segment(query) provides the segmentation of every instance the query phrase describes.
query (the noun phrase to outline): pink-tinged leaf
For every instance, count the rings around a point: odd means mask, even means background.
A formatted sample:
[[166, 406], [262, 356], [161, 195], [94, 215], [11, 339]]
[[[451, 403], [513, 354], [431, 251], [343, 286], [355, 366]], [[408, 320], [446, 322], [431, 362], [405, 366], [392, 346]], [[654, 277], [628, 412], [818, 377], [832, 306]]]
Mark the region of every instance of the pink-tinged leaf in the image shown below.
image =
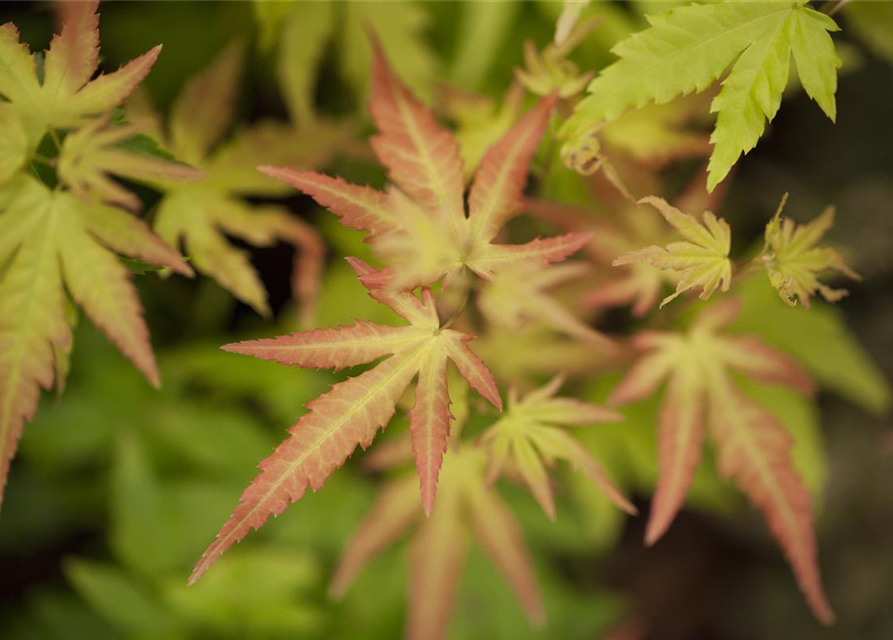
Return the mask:
[[148, 225], [140, 219], [114, 208], [101, 205], [83, 206], [82, 221], [86, 229], [110, 249], [130, 257], [141, 259], [153, 264], [163, 265], [183, 275], [191, 277], [194, 272], [182, 256], [149, 229]]
[[728, 366], [745, 374], [758, 382], [781, 384], [805, 395], [812, 395], [815, 391], [815, 385], [806, 371], [789, 356], [767, 345], [755, 336], [722, 337], [721, 357]]
[[712, 381], [710, 400], [711, 426], [717, 446], [719, 470], [726, 477], [734, 477], [740, 488], [763, 513], [770, 529], [787, 556], [801, 589], [816, 617], [825, 624], [831, 624], [835, 617], [823, 590], [817, 556], [809, 494], [795, 470], [790, 455], [793, 439], [777, 419], [763, 408], [751, 402], [735, 389], [728, 378], [723, 375]]
[[539, 238], [521, 245], [486, 245], [483, 250], [468, 261], [468, 267], [484, 279], [491, 279], [496, 271], [511, 267], [527, 266], [531, 264], [548, 264], [562, 261], [579, 250], [591, 241], [592, 234], [588, 232], [575, 232], [545, 239]]
[[480, 487], [469, 496], [470, 512], [476, 539], [508, 583], [521, 603], [528, 618], [535, 626], [545, 623], [545, 612], [535, 578], [531, 559], [524, 543], [521, 528], [509, 509], [501, 502], [493, 492]]
[[160, 379], [149, 339], [148, 331], [142, 316], [142, 308], [135, 289], [130, 281], [130, 273], [113, 254], [94, 243], [72, 215], [58, 217], [65, 239], [59, 246], [65, 281], [75, 301], [82, 307], [95, 326], [102, 330], [121, 352], [128, 356], [154, 387], [160, 387]]
[[172, 106], [169, 125], [170, 131], [171, 149], [177, 157], [190, 164], [199, 164], [205, 159], [211, 149], [222, 137], [231, 123], [237, 92], [242, 74], [245, 49], [242, 43], [236, 42], [227, 46], [208, 67], [190, 79]]
[[[402, 317], [417, 326], [435, 329], [439, 327], [439, 321], [433, 299], [425, 303], [408, 291], [396, 290], [389, 286], [388, 270], [377, 270], [357, 258], [348, 257], [346, 259], [368, 291], [370, 296], [377, 301], [390, 307]], [[424, 289], [427, 293], [430, 297], [430, 290]]]
[[[0, 504], [6, 483], [10, 462], [15, 453], [25, 422], [33, 417], [37, 407], [41, 388], [51, 389], [54, 378], [54, 352], [71, 349], [71, 330], [66, 319], [60, 267], [57, 257], [52, 225], [43, 217], [39, 222], [35, 233], [30, 234], [21, 245], [0, 282]], [[11, 214], [7, 211], [0, 219]], [[0, 244], [5, 239], [0, 234]]]
[[379, 159], [388, 169], [390, 179], [425, 209], [450, 224], [456, 234], [465, 222], [463, 171], [459, 145], [452, 133], [440, 127], [432, 113], [415, 98], [406, 86], [401, 83], [391, 70], [381, 47], [376, 38], [372, 36], [373, 61], [372, 66], [372, 96], [369, 107], [373, 118], [380, 133], [371, 140], [372, 147]]
[[60, 33], [54, 36], [45, 57], [43, 89], [50, 94], [72, 95], [88, 82], [98, 66], [99, 44], [99, 17], [97, 13], [98, 1], [89, 2], [67, 2], [63, 18], [64, 22]]
[[450, 412], [450, 400], [447, 382], [447, 357], [434, 345], [421, 361], [415, 395], [415, 402], [409, 414], [409, 429], [419, 477], [423, 508], [426, 515], [430, 516], [434, 506], [438, 478], [449, 440]]
[[494, 406], [501, 411], [503, 407], [502, 400], [494, 379], [488, 368], [469, 347], [467, 343], [475, 337], [468, 334], [452, 330], [445, 330], [441, 335], [447, 338], [445, 343], [447, 354], [456, 366], [461, 374], [468, 382], [471, 387]]
[[408, 598], [409, 602], [406, 635], [407, 640], [442, 640], [446, 635], [450, 614], [453, 608], [461, 574], [467, 555], [468, 541], [464, 523], [459, 513], [459, 496], [453, 492], [442, 496], [430, 518], [425, 521], [410, 548], [410, 569]]
[[270, 176], [288, 183], [310, 196], [321, 206], [329, 210], [340, 218], [342, 223], [351, 228], [369, 232], [373, 236], [398, 229], [398, 225], [393, 213], [389, 209], [388, 195], [367, 186], [353, 185], [338, 177], [330, 177], [319, 173], [282, 168], [262, 166], [257, 169]]
[[356, 576], [371, 559], [399, 538], [422, 513], [419, 509], [416, 483], [414, 479], [408, 479], [401, 482], [395, 482], [385, 486], [373, 506], [347, 544], [341, 556], [338, 566], [330, 583], [329, 592], [336, 597], [341, 598]]
[[241, 502], [193, 571], [188, 583], [193, 584], [232, 544], [241, 540], [252, 529], [258, 529], [272, 515], [279, 515], [290, 504], [300, 499], [308, 488], [319, 489], [331, 473], [342, 465], [358, 444], [367, 448], [379, 429], [385, 427], [393, 415], [397, 401], [419, 369], [418, 353], [394, 355], [367, 372], [336, 385], [327, 393], [306, 405], [310, 410], [289, 431], [290, 437], [277, 447], [274, 453], [260, 464], [261, 472], [242, 495]]
[[608, 404], [615, 406], [640, 401], [653, 395], [665, 378], [669, 375], [676, 363], [671, 352], [667, 350], [659, 350], [648, 354], [638, 360], [614, 389], [609, 397]]
[[645, 536], [646, 545], [652, 545], [664, 534], [682, 505], [686, 494], [693, 481], [695, 470], [700, 460], [703, 442], [703, 422], [705, 410], [704, 390], [693, 367], [677, 369], [670, 377], [659, 415], [658, 447], [659, 477]]
[[426, 339], [431, 340], [431, 334], [412, 326], [394, 327], [355, 320], [355, 324], [336, 328], [318, 329], [281, 336], [276, 338], [247, 341], [225, 345], [221, 348], [226, 351], [273, 361], [283, 365], [322, 369], [339, 369], [371, 362], [384, 356], [420, 346]]
[[66, 110], [80, 116], [102, 113], [108, 111], [121, 104], [145, 78], [161, 52], [162, 46], [158, 45], [146, 53], [126, 64], [113, 73], [102, 75], [90, 82], [82, 89], [69, 99], [69, 103], [65, 106]]
[[503, 225], [521, 209], [523, 192], [526, 184], [530, 163], [542, 137], [552, 110], [557, 101], [557, 95], [553, 94], [543, 99], [513, 126], [498, 143], [488, 149], [477, 169], [469, 197], [469, 223], [472, 227], [471, 236], [473, 241], [481, 240], [488, 242], [494, 238]]

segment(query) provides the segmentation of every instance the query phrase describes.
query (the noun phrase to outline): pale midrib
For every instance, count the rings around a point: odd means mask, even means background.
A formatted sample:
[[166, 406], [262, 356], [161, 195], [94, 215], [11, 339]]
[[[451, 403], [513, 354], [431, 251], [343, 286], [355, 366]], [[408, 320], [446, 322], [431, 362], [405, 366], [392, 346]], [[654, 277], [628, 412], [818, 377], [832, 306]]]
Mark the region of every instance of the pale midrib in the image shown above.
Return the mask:
[[[772, 503], [776, 505], [778, 511], [785, 523], [785, 530], [793, 534], [796, 539], [800, 542], [800, 528], [796, 515], [792, 510], [784, 492], [778, 484], [772, 471], [765, 463], [765, 458], [759, 447], [755, 442], [750, 427], [739, 419], [741, 413], [735, 410], [726, 412], [723, 418], [730, 423], [735, 433], [735, 438], [747, 450], [748, 458], [757, 470], [764, 486], [770, 494]], [[709, 392], [712, 399], [720, 398], [720, 404], [730, 407], [735, 404], [731, 400], [732, 395], [728, 389], [728, 381], [724, 372], [718, 371], [716, 367], [707, 367]], [[791, 550], [792, 557], [797, 551]], [[786, 547], [784, 552], [790, 551]]]
[[[316, 342], [304, 345], [262, 346], [253, 348], [253, 350], [278, 353], [287, 353], [295, 351], [309, 351], [325, 349], [382, 346], [382, 347], [422, 341], [431, 333], [420, 329], [417, 334], [404, 337], [394, 337], [381, 340], [370, 339], [364, 340], [359, 339], [355, 340], [334, 341], [328, 342]], [[400, 352], [406, 347], [400, 347]]]
[[[443, 184], [438, 178], [436, 164], [430, 155], [424, 139], [424, 135], [419, 131], [414, 116], [397, 88], [392, 87], [397, 107], [409, 133], [414, 145], [422, 159], [428, 175], [428, 183], [435, 189], [440, 205], [440, 209], [445, 215], [453, 228], [454, 234], [459, 232], [456, 212], [452, 212], [447, 208], [448, 198]], [[460, 217], [464, 220], [464, 211]]]
[[475, 245], [485, 226], [493, 215], [496, 202], [503, 191], [506, 180], [525, 141], [524, 137], [519, 136], [515, 144], [510, 147], [494, 182], [488, 191], [485, 202], [480, 210], [470, 212], [470, 218], [474, 224], [471, 239], [471, 246]]
[[356, 412], [365, 407], [367, 402], [389, 384], [408, 367], [422, 356], [428, 345], [424, 345], [417, 353], [407, 356], [405, 361], [381, 382], [375, 385], [336, 422], [331, 426], [306, 450], [304, 454], [288, 466], [287, 471], [280, 473], [278, 479], [272, 483], [271, 487], [260, 499], [255, 502], [255, 506], [245, 515], [239, 519], [237, 525], [225, 536], [215, 541], [215, 549], [228, 546], [227, 543], [235, 537], [245, 523], [249, 522], [253, 517], [279, 489], [284, 482], [289, 477], [306, 461], [309, 456], [318, 451], [321, 445], [338, 431]]

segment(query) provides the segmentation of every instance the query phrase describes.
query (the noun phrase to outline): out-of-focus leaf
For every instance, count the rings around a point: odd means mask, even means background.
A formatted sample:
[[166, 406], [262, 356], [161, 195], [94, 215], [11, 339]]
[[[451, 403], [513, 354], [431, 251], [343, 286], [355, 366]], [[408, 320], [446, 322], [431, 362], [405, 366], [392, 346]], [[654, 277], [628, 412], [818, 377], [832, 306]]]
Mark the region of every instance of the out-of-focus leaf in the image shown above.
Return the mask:
[[890, 383], [859, 342], [858, 338], [848, 328], [842, 312], [827, 305], [814, 304], [810, 309], [790, 308], [760, 278], [752, 278], [741, 283], [740, 294], [743, 300], [743, 310], [733, 328], [758, 334], [767, 341], [795, 357], [804, 365], [822, 386], [839, 394], [875, 414], [881, 414], [889, 410], [891, 403]]
[[506, 36], [511, 30], [522, 5], [518, 2], [465, 2], [460, 4], [461, 15], [459, 24], [457, 49], [449, 73], [450, 81], [466, 89], [474, 90], [479, 89], [491, 69]]
[[64, 567], [67, 576], [81, 596], [106, 618], [134, 638], [149, 640], [169, 637], [174, 628], [174, 621], [169, 611], [149, 592], [124, 572], [114, 566], [81, 559], [69, 559]]

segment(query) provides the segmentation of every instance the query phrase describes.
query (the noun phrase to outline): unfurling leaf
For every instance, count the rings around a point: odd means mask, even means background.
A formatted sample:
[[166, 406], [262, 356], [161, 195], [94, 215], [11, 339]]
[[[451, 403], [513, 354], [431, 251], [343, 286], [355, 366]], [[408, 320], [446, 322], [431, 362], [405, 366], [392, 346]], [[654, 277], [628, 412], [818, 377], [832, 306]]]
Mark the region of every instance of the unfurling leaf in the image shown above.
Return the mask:
[[[466, 344], [474, 336], [454, 330], [441, 328], [431, 291], [423, 288], [421, 301], [413, 293], [366, 285], [371, 296], [409, 321], [410, 326], [398, 327], [361, 322], [336, 329], [321, 329], [275, 338], [227, 345], [226, 350], [290, 365], [318, 368], [340, 368], [367, 363], [388, 355], [388, 359], [364, 373], [334, 386], [332, 390], [307, 405], [310, 410], [289, 431], [291, 435], [260, 466], [261, 472], [243, 494], [240, 503], [194, 570], [189, 583], [195, 582], [227, 548], [302, 497], [308, 487], [318, 490], [333, 471], [342, 465], [357, 446], [368, 447], [379, 429], [385, 428], [396, 410], [396, 403], [416, 376], [415, 404], [410, 413], [410, 428], [425, 512], [431, 514], [439, 474], [449, 436], [449, 398], [446, 375], [447, 360], [451, 360], [471, 386], [500, 410], [503, 404], [489, 370]], [[352, 259], [351, 264], [363, 282], [380, 280], [380, 274], [361, 261]]]
[[263, 167], [263, 172], [280, 179], [311, 195], [317, 202], [339, 216], [344, 225], [367, 232], [374, 249], [391, 266], [384, 273], [396, 289], [430, 283], [446, 278], [447, 284], [467, 268], [487, 280], [498, 271], [522, 264], [545, 264], [563, 260], [586, 243], [589, 234], [574, 234], [516, 245], [493, 244], [494, 239], [507, 221], [520, 212], [528, 167], [543, 134], [555, 100], [554, 95], [540, 101], [485, 153], [470, 188], [467, 218], [463, 201], [464, 181], [459, 146], [451, 131], [441, 128], [433, 116], [393, 74], [379, 46], [374, 44], [373, 76], [371, 110], [380, 133], [372, 139], [373, 149], [396, 187], [382, 192], [316, 173], [285, 168]]
[[740, 305], [734, 300], [726, 300], [702, 311], [687, 333], [643, 332], [634, 337], [634, 344], [643, 354], [612, 394], [611, 404], [633, 402], [651, 396], [666, 378], [668, 384], [660, 407], [658, 440], [659, 480], [646, 533], [646, 542], [653, 543], [666, 531], [682, 504], [700, 457], [706, 422], [717, 450], [719, 470], [724, 476], [734, 478], [741, 489], [763, 513], [769, 527], [790, 562], [798, 582], [814, 614], [827, 625], [835, 618], [822, 588], [810, 507], [810, 496], [791, 461], [792, 438], [780, 421], [768, 410], [746, 397], [736, 386], [732, 373], [737, 372], [760, 382], [782, 384], [802, 393], [812, 393], [813, 385], [806, 373], [791, 359], [752, 336], [730, 336], [719, 331], [736, 317]]
[[781, 96], [788, 82], [789, 62], [793, 54], [800, 79], [808, 95], [816, 101], [829, 118], [835, 119], [836, 71], [841, 65], [829, 33], [838, 30], [836, 23], [828, 16], [807, 7], [804, 0], [790, 2], [743, 2], [731, 1], [683, 6], [649, 17], [650, 27], [617, 44], [612, 50], [620, 59], [602, 71], [589, 86], [589, 96], [579, 104], [563, 130], [566, 135], [582, 132], [598, 122], [614, 120], [629, 109], [644, 107], [649, 102], [663, 104], [678, 96], [703, 91], [732, 67], [710, 110], [719, 113], [711, 140], [715, 146], [709, 167], [708, 189], [712, 190], [728, 173], [741, 154], [753, 148], [780, 106]]
[[674, 228], [684, 237], [685, 241], [671, 243], [664, 248], [655, 245], [626, 253], [612, 262], [614, 266], [628, 265], [636, 263], [647, 263], [659, 269], [677, 271], [682, 274], [674, 293], [661, 301], [661, 307], [689, 289], [701, 287], [700, 299], [705, 300], [719, 287], [723, 291], [728, 291], [732, 275], [731, 263], [728, 257], [731, 245], [731, 234], [728, 224], [708, 210], [704, 212], [701, 221], [673, 207], [662, 199], [653, 196], [644, 198], [639, 203], [648, 203], [655, 207]]
[[839, 253], [832, 248], [816, 246], [833, 224], [835, 210], [831, 206], [812, 222], [799, 226], [789, 218], [782, 218], [781, 214], [787, 196], [782, 201], [774, 218], [767, 224], [765, 232], [765, 248], [758, 261], [767, 271], [770, 282], [787, 304], [795, 306], [799, 299], [805, 307], [810, 307], [810, 297], [819, 292], [828, 302], [836, 302], [849, 293], [843, 289], [834, 289], [820, 282], [818, 278], [822, 274], [836, 271], [854, 280], [862, 279], [845, 264]]
[[519, 400], [514, 389], [510, 390], [507, 412], [482, 435], [482, 442], [488, 447], [489, 459], [488, 479], [491, 483], [506, 469], [517, 472], [527, 485], [549, 519], [555, 520], [555, 507], [547, 470], [558, 459], [566, 461], [597, 484], [616, 505], [628, 513], [635, 514], [636, 509], [611, 482], [607, 475], [582, 444], [561, 427], [589, 425], [598, 422], [620, 422], [624, 416], [614, 411], [572, 398], [556, 398], [555, 395], [563, 382], [562, 376], [557, 376], [550, 383]]

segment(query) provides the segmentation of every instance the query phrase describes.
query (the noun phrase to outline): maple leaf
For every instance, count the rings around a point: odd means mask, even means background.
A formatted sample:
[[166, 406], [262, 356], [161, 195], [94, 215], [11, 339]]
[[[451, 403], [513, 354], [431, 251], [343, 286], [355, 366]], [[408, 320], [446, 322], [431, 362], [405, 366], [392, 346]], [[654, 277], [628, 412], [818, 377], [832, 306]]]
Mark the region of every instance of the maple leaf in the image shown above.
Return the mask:
[[522, 263], [536, 262], [543, 264], [563, 260], [585, 244], [589, 234], [575, 233], [548, 239], [538, 239], [522, 245], [504, 245], [492, 243], [504, 224], [520, 211], [527, 170], [544, 130], [556, 99], [554, 95], [539, 102], [485, 153], [472, 184], [468, 200], [468, 217], [463, 202], [463, 174], [459, 145], [452, 133], [440, 127], [432, 115], [394, 75], [373, 37], [374, 50], [371, 113], [380, 133], [371, 140], [373, 149], [395, 186], [385, 193], [317, 173], [267, 166], [259, 169], [302, 190], [338, 216], [344, 225], [370, 233], [368, 239], [381, 257], [393, 267], [383, 273], [398, 289], [431, 283], [445, 277], [448, 283], [467, 268], [487, 280], [499, 270]]
[[614, 485], [601, 467], [581, 444], [561, 427], [584, 425], [600, 422], [620, 422], [624, 417], [615, 411], [573, 398], [554, 397], [565, 380], [560, 374], [546, 385], [519, 399], [514, 388], [510, 389], [507, 409], [504, 415], [483, 433], [481, 441], [489, 450], [488, 482], [492, 483], [509, 464], [520, 475], [550, 520], [555, 520], [555, 507], [547, 470], [558, 459], [564, 460], [594, 481], [615, 504], [628, 513], [638, 513], [635, 508]]
[[[415, 404], [409, 413], [411, 438], [420, 480], [423, 507], [429, 515], [433, 507], [438, 476], [448, 442], [450, 397], [447, 386], [447, 360], [451, 360], [471, 386], [500, 410], [503, 404], [489, 370], [466, 344], [474, 336], [454, 330], [441, 328], [431, 290], [424, 288], [421, 301], [410, 292], [366, 285], [371, 296], [409, 321], [410, 326], [398, 327], [362, 322], [335, 329], [321, 329], [270, 339], [226, 345], [225, 350], [291, 365], [319, 368], [339, 368], [359, 365], [391, 355], [374, 368], [334, 386], [332, 390], [307, 405], [310, 410], [289, 431], [291, 435], [272, 455], [260, 464], [261, 472], [243, 494], [239, 506], [202, 557], [189, 580], [193, 584], [227, 548], [264, 523], [270, 515], [279, 515], [287, 505], [301, 498], [308, 487], [318, 490], [333, 471], [341, 466], [357, 445], [368, 447], [379, 428], [384, 428], [394, 414], [397, 401], [416, 376]], [[376, 271], [358, 259], [348, 259], [359, 276], [376, 276]]]
[[544, 291], [576, 278], [589, 271], [589, 266], [583, 263], [573, 263], [544, 268], [535, 264], [524, 267], [515, 267], [502, 270], [486, 283], [478, 299], [478, 305], [488, 321], [515, 332], [533, 319], [557, 331], [584, 341], [590, 342], [602, 348], [608, 348], [613, 344], [608, 337], [584, 323]]
[[141, 182], [195, 180], [201, 177], [201, 172], [189, 166], [144, 153], [134, 153], [121, 145], [133, 139], [139, 131], [139, 127], [134, 125], [113, 126], [104, 118], [97, 119], [66, 135], [59, 152], [57, 171], [59, 180], [74, 193], [85, 200], [96, 199], [135, 211], [143, 205], [137, 196], [106, 176], [112, 174]]
[[751, 150], [779, 109], [782, 93], [788, 81], [790, 59], [793, 54], [800, 80], [808, 95], [816, 101], [829, 118], [834, 120], [837, 70], [841, 65], [829, 33], [840, 29], [830, 17], [807, 7], [805, 0], [790, 2], [721, 2], [678, 7], [648, 18], [651, 27], [618, 43], [611, 49], [620, 59], [600, 72], [588, 87], [589, 96], [579, 103], [561, 131], [572, 148], [580, 143], [575, 138], [601, 122], [614, 120], [629, 109], [639, 108], [650, 102], [663, 104], [681, 95], [703, 91], [731, 68], [710, 110], [718, 113], [716, 127], [711, 138], [714, 148], [709, 167], [708, 189], [712, 190], [728, 173], [741, 154]]
[[165, 136], [164, 128], [148, 104], [127, 112], [130, 117], [148, 127], [174, 155], [204, 170], [203, 179], [187, 183], [158, 180], [165, 190], [154, 221], [155, 230], [173, 246], [183, 245], [197, 270], [213, 278], [235, 296], [265, 316], [270, 314], [266, 291], [245, 250], [234, 247], [226, 236], [239, 238], [254, 246], [269, 246], [280, 241], [292, 244], [296, 250], [293, 278], [293, 289], [305, 323], [313, 316], [324, 252], [322, 241], [315, 230], [284, 207], [270, 204], [250, 205], [243, 196], [281, 196], [283, 189], [281, 184], [257, 172], [255, 168], [261, 158], [297, 163], [309, 167], [326, 163], [353, 130], [348, 125], [338, 129], [331, 123], [319, 119], [309, 129], [297, 129], [291, 125], [266, 121], [238, 131], [229, 142], [220, 143], [232, 123], [234, 106], [244, 58], [244, 46], [235, 42], [223, 50], [210, 64], [187, 83], [172, 108]]
[[[406, 636], [410, 640], [437, 640], [445, 636], [469, 545], [469, 530], [512, 589], [532, 624], [543, 623], [545, 616], [530, 557], [524, 544], [520, 526], [509, 509], [493, 491], [487, 489], [484, 477], [486, 458], [481, 448], [468, 446], [453, 452], [444, 462], [438, 501], [430, 517], [421, 521], [410, 545], [409, 605]], [[347, 545], [331, 582], [331, 593], [341, 596], [367, 562], [398, 539], [420, 519], [413, 479], [392, 481], [384, 487], [372, 508]]]
[[821, 274], [835, 271], [855, 280], [861, 280], [860, 276], [848, 267], [839, 253], [832, 248], [816, 246], [834, 222], [834, 207], [828, 207], [818, 218], [807, 224], [797, 226], [791, 218], [782, 218], [781, 214], [787, 198], [785, 194], [774, 217], [766, 226], [764, 249], [758, 261], [767, 271], [770, 282], [787, 304], [795, 306], [798, 300], [806, 307], [810, 307], [810, 297], [819, 292], [828, 302], [836, 302], [849, 293], [843, 289], [834, 289], [820, 282], [818, 278]]
[[159, 45], [113, 72], [93, 78], [99, 61], [98, 0], [66, 3], [65, 21], [59, 34], [54, 36], [44, 58], [42, 83], [38, 76], [36, 62], [27, 45], [20, 43], [18, 30], [12, 22], [0, 26], [0, 93], [7, 99], [18, 115], [28, 136], [30, 150], [34, 151], [47, 130], [55, 128], [69, 128], [79, 126], [87, 117], [106, 113], [123, 102], [149, 72], [161, 49]]
[[54, 361], [71, 346], [71, 331], [67, 317], [65, 289], [99, 329], [157, 386], [160, 381], [139, 302], [127, 268], [121, 264], [112, 251], [168, 267], [187, 276], [192, 270], [175, 251], [156, 236], [140, 220], [119, 209], [99, 204], [89, 204], [67, 191], [51, 190], [26, 174], [19, 174], [0, 190], [0, 264], [7, 264], [0, 282], [0, 482], [5, 486], [9, 465], [25, 421], [31, 418], [36, 410], [40, 387], [51, 388], [54, 377]]
[[683, 213], [660, 198], [650, 196], [640, 200], [639, 203], [647, 203], [655, 207], [672, 226], [680, 232], [685, 241], [671, 243], [664, 248], [654, 245], [624, 254], [613, 261], [614, 266], [628, 265], [636, 263], [647, 263], [659, 269], [682, 272], [674, 293], [661, 302], [661, 308], [682, 293], [695, 287], [701, 287], [702, 291], [699, 297], [705, 301], [718, 287], [727, 292], [731, 282], [731, 263], [728, 257], [731, 245], [731, 233], [728, 225], [722, 218], [718, 219], [711, 211], [705, 211], [700, 222], [693, 216]]
[[811, 394], [814, 386], [805, 372], [792, 360], [754, 336], [728, 336], [719, 332], [737, 316], [741, 303], [733, 298], [709, 307], [698, 316], [687, 333], [642, 331], [632, 341], [643, 354], [610, 396], [610, 404], [622, 404], [651, 397], [664, 380], [668, 381], [660, 407], [658, 439], [659, 480], [646, 532], [646, 542], [651, 545], [665, 532], [681, 505], [699, 460], [706, 421], [716, 447], [720, 474], [734, 478], [740, 488], [763, 513], [769, 527], [785, 553], [809, 605], [820, 620], [828, 625], [834, 616], [822, 588], [808, 492], [792, 464], [790, 453], [793, 440], [778, 419], [763, 407], [747, 398], [736, 386], [731, 372], [739, 372], [759, 382], [782, 384], [802, 393]]

